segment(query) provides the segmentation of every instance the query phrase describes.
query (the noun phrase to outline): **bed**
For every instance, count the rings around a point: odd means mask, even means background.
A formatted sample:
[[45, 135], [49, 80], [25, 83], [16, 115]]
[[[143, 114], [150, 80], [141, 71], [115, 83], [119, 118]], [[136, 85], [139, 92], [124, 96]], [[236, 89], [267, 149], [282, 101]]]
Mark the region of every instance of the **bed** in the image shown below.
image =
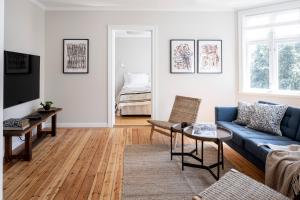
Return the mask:
[[149, 81], [149, 75], [145, 74], [138, 74], [128, 73], [124, 76], [125, 82], [124, 80], [124, 85], [121, 90], [116, 100], [116, 114], [121, 116], [138, 115], [151, 115], [151, 85]]

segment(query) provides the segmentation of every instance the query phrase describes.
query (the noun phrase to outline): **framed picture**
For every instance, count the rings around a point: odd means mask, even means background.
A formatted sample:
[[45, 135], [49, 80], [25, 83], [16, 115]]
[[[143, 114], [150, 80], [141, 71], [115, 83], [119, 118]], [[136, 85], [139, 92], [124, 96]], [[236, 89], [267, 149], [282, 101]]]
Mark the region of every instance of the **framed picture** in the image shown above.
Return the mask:
[[175, 40], [170, 40], [170, 73], [195, 73], [195, 40], [189, 39], [173, 39]]
[[222, 73], [222, 40], [198, 40], [197, 42], [198, 50], [198, 73]]
[[85, 74], [89, 72], [89, 39], [64, 39], [63, 42], [63, 73], [74, 74]]

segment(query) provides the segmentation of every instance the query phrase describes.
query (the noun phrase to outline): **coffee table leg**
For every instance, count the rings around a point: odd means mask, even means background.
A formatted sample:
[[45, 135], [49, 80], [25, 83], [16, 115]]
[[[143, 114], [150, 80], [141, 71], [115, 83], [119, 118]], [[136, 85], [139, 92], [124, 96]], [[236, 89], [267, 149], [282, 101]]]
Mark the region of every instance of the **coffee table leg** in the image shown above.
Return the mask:
[[221, 157], [222, 161], [222, 168], [224, 171], [224, 153], [223, 146], [223, 142], [221, 142], [221, 153], [222, 159]]
[[218, 143], [218, 159], [217, 164], [218, 162], [217, 167], [217, 180], [219, 180], [220, 170], [220, 148], [221, 144], [220, 146], [221, 142], [219, 140]]
[[173, 140], [172, 142], [173, 138], [173, 132], [171, 128], [171, 137], [169, 138], [171, 138], [170, 142], [171, 154], [171, 159], [172, 161], [173, 154], [172, 150], [173, 144]]
[[182, 170], [184, 170], [184, 138], [183, 133], [181, 134], [182, 140]]
[[198, 155], [198, 142], [199, 141], [195, 140], [196, 150], [196, 155]]
[[203, 155], [204, 147], [204, 143], [202, 139], [201, 144], [201, 153], [202, 165], [204, 161]]

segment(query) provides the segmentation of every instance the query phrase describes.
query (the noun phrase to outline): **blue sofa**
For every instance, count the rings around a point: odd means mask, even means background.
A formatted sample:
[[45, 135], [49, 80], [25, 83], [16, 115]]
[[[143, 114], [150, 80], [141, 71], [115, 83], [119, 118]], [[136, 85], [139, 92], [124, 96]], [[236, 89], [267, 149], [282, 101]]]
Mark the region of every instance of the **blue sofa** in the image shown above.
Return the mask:
[[[233, 133], [233, 137], [231, 141], [226, 142], [229, 146], [238, 152], [243, 156], [250, 161], [259, 168], [264, 171], [267, 154], [269, 153], [270, 149], [264, 146], [258, 146], [258, 144], [265, 143], [279, 145], [300, 144], [300, 108], [288, 107], [288, 108], [281, 123], [281, 129], [283, 136], [278, 136], [263, 132], [254, 130], [237, 124], [232, 122], [237, 118], [237, 107], [215, 107], [215, 116], [216, 124], [225, 128], [230, 129]], [[268, 103], [266, 102], [259, 102], [262, 103]]]

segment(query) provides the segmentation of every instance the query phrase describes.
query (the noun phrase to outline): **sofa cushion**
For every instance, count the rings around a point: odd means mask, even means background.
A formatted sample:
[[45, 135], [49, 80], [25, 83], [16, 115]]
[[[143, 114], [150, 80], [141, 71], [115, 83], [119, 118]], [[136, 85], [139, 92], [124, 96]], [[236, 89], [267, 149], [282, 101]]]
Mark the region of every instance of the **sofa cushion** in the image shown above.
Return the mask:
[[254, 111], [251, 116], [250, 118], [250, 122], [247, 126], [254, 129], [266, 132], [272, 133], [278, 135], [282, 135], [281, 130], [281, 122], [283, 118], [288, 107], [287, 105], [271, 105], [258, 103], [254, 103]]
[[271, 151], [271, 149], [265, 146], [259, 146], [257, 145], [264, 144], [285, 145], [298, 144], [300, 144], [299, 142], [295, 141], [283, 136], [282, 139], [284, 140], [274, 140], [264, 139], [258, 138], [260, 139], [254, 138], [249, 138], [245, 140], [245, 150], [246, 150], [255, 156], [259, 159], [264, 162], [266, 161], [267, 154]]
[[286, 136], [292, 139], [296, 139], [296, 140], [300, 141], [300, 132], [299, 128], [300, 118], [300, 109], [298, 108], [288, 107], [288, 108], [281, 123], [281, 129], [283, 136]]
[[218, 125], [228, 129], [232, 131], [233, 132], [233, 136], [232, 141], [236, 144], [242, 147], [244, 146], [244, 143], [246, 139], [251, 138], [265, 139], [272, 140], [290, 140], [289, 138], [285, 137], [268, 134], [264, 132], [254, 130], [231, 122], [218, 121], [217, 124]]
[[241, 125], [248, 125], [250, 121], [250, 118], [252, 114], [254, 108], [253, 104], [249, 104], [244, 102], [238, 102], [238, 110], [237, 119], [232, 122], [234, 122]]
[[[292, 139], [296, 139], [296, 140], [300, 141], [300, 108], [288, 107], [284, 116], [281, 123], [281, 127], [282, 135], [285, 136], [286, 136]], [[264, 104], [277, 105], [277, 104], [269, 102], [263, 101], [259, 101], [258, 103]]]

